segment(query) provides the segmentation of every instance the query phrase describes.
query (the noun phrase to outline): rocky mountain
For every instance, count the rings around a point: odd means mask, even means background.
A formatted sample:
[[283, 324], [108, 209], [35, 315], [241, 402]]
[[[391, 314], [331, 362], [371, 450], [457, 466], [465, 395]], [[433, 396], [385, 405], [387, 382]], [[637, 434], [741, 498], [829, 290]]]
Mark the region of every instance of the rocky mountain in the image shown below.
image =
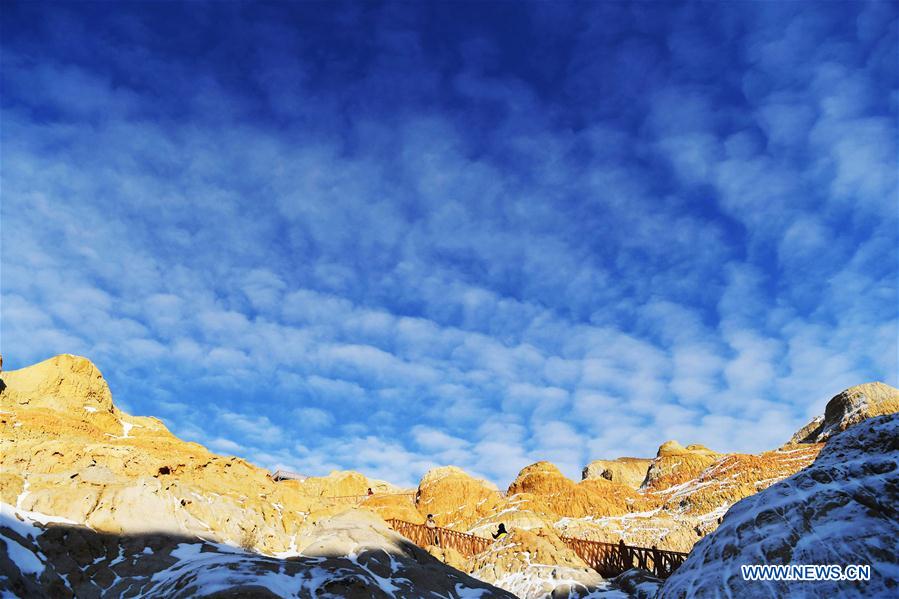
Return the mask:
[[[416, 489], [401, 489], [352, 471], [277, 481], [267, 472], [238, 458], [213, 454], [202, 446], [177, 439], [158, 419], [129, 416], [116, 407], [101, 373], [87, 359], [64, 355], [21, 370], [3, 373], [0, 395], [0, 498], [5, 505], [0, 554], [0, 585], [24, 596], [70, 592], [80, 596], [117, 596], [127, 587], [152, 597], [219, 593], [257, 596], [348, 596], [396, 592], [396, 596], [416, 596], [414, 590], [432, 590], [442, 596], [509, 596], [506, 590], [520, 597], [627, 595], [651, 597], [660, 582], [633, 572], [612, 583], [603, 580], [563, 542], [562, 536], [687, 552], [718, 527], [730, 507], [811, 466], [827, 440], [828, 446], [872, 415], [896, 411], [897, 389], [878, 383], [850, 388], [829, 401], [824, 415], [781, 448], [755, 455], [721, 453], [699, 445], [664, 442], [653, 459], [623, 458], [590, 462], [581, 481], [570, 480], [548, 461], [526, 466], [505, 491], [452, 465], [427, 472]], [[419, 550], [385, 526], [388, 518], [421, 525], [430, 512], [441, 527], [489, 539], [501, 522], [511, 532], [477, 555], [463, 555], [452, 547], [431, 545]], [[56, 546], [73, 540], [90, 549], [78, 557]]]
[[[3, 373], [0, 451], [0, 494], [5, 502], [33, 512], [51, 514], [110, 534], [152, 532], [212, 536], [221, 542], [239, 543], [250, 536], [256, 549], [273, 554], [294, 550], [306, 518], [313, 511], [335, 512], [309, 495], [318, 495], [322, 485], [315, 485], [312, 493], [304, 492], [306, 482], [292, 481], [273, 483], [267, 472], [240, 459], [213, 454], [200, 445], [179, 440], [157, 419], [128, 416], [116, 407], [103, 377], [87, 359], [63, 355], [22, 370]], [[345, 480], [337, 479], [333, 485], [338, 494], [346, 493]]]
[[[615, 480], [615, 474], [590, 476], [578, 484], [566, 478], [551, 463], [541, 462], [524, 468], [505, 493], [496, 495], [489, 484], [481, 482], [474, 492], [466, 475], [455, 468], [453, 477], [442, 476], [442, 494], [452, 497], [452, 516], [442, 521], [451, 528], [484, 535], [495, 530], [500, 521], [511, 529], [524, 529], [552, 538], [558, 535], [611, 542], [623, 540], [630, 545], [688, 551], [702, 538], [716, 529], [731, 506], [800, 471], [814, 462], [824, 444], [808, 438], [804, 443], [789, 443], [780, 448], [758, 454], [729, 454], [716, 452], [700, 445], [682, 445], [672, 440], [661, 445], [654, 459], [648, 461], [639, 486], [634, 489], [633, 482], [637, 477], [631, 474], [630, 485]], [[517, 593], [535, 597], [544, 596], [544, 585], [557, 580], [548, 568], [542, 569], [520, 560], [496, 560], [485, 570], [485, 560], [476, 558], [474, 563], [457, 565]], [[852, 412], [852, 405], [845, 398], [858, 397], [871, 388], [881, 390], [878, 394], [868, 392], [868, 413], [888, 412], [899, 391], [881, 383], [850, 388], [828, 402], [827, 412], [840, 414], [838, 421], [844, 420], [843, 414]], [[460, 508], [467, 511], [465, 517], [459, 518], [460, 505], [482, 506], [478, 509]], [[837, 411], [833, 406], [846, 406]], [[601, 465], [589, 472], [598, 472]]]
[[418, 596], [431, 589], [440, 596], [503, 597], [511, 595], [449, 567], [387, 528], [378, 511], [392, 517], [420, 517], [407, 496], [374, 495], [382, 504], [360, 509], [352, 498], [379, 484], [357, 473], [335, 473], [328, 477], [274, 482], [265, 471], [238, 458], [215, 455], [198, 444], [180, 441], [157, 419], [132, 417], [118, 409], [100, 372], [85, 358], [62, 355], [25, 369], [3, 373], [0, 397], [0, 499], [4, 505], [0, 542], [0, 587], [23, 597], [119, 597], [125, 592], [157, 597], [232, 596], [358, 596]]
[[[816, 444], [784, 448], [757, 455], [719, 454], [696, 444], [686, 447], [670, 440], [662, 445], [655, 459], [649, 461], [642, 478], [645, 484], [638, 488], [600, 476], [576, 482], [566, 478], [552, 463], [540, 462], [524, 468], [504, 493], [498, 493], [486, 483], [479, 483], [456, 468], [455, 475], [442, 477], [440, 494], [448, 506], [446, 512], [437, 500], [427, 503], [428, 511], [436, 514], [438, 523], [462, 531], [484, 535], [495, 530], [501, 521], [508, 527], [531, 529], [545, 528], [568, 536], [612, 542], [624, 540], [627, 544], [688, 552], [698, 539], [715, 528], [720, 518], [730, 505], [795, 472], [811, 463], [822, 445]], [[438, 473], [429, 473], [424, 480], [429, 480]]]
[[[899, 415], [893, 414], [865, 420], [831, 437], [812, 465], [792, 476], [740, 501], [729, 510], [717, 530], [698, 543], [687, 560], [662, 587], [659, 599], [709, 596], [760, 597], [894, 597], [899, 595], [899, 554], [896, 550], [896, 540], [899, 536]], [[753, 564], [871, 565], [870, 581], [761, 582], [744, 580], [740, 566]]]

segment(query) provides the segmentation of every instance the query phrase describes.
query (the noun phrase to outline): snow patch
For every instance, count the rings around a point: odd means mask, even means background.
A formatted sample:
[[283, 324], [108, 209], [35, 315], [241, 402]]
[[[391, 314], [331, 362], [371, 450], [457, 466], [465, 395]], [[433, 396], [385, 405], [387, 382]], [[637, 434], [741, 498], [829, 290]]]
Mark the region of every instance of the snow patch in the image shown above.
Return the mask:
[[22, 573], [27, 574], [40, 576], [44, 572], [45, 566], [34, 552], [8, 537], [0, 536], [0, 540], [5, 543], [7, 555], [16, 565]]

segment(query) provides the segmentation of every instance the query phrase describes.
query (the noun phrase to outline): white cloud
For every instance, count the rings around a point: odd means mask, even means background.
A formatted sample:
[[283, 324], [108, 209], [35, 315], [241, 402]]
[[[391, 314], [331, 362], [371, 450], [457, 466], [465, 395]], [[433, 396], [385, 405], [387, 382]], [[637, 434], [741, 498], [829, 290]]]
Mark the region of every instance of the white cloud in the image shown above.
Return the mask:
[[256, 443], [266, 445], [276, 445], [283, 442], [286, 438], [284, 429], [280, 426], [275, 424], [266, 416], [252, 416], [242, 413], [227, 411], [221, 411], [216, 416], [217, 421], [229, 429], [242, 435], [246, 438], [251, 439]]
[[293, 413], [296, 425], [302, 429], [312, 432], [319, 432], [333, 424], [334, 420], [331, 414], [323, 410], [316, 408], [298, 408]]
[[[550, 20], [570, 39], [571, 63], [557, 65], [560, 80], [553, 94], [536, 93], [525, 76], [482, 72], [467, 59], [445, 86], [418, 44], [398, 53], [380, 47], [361, 81], [311, 90], [302, 38], [272, 39], [264, 51], [284, 60], [281, 73], [264, 63], [247, 70], [256, 81], [238, 93], [193, 63], [153, 60], [152, 46], [115, 47], [114, 36], [53, 36], [57, 43], [113, 61], [100, 69], [57, 51], [37, 27], [33, 47], [5, 51], [3, 127], [2, 351], [10, 364], [22, 365], [62, 352], [83, 353], [100, 363], [120, 401], [145, 414], [163, 413], [178, 434], [272, 465], [318, 474], [348, 466], [410, 483], [430, 465], [452, 461], [504, 484], [536, 458], [557, 459], [570, 475], [588, 458], [651, 454], [668, 435], [725, 449], [761, 450], [780, 442], [840, 388], [875, 378], [897, 383], [896, 188], [895, 35], [882, 2], [845, 9], [858, 16], [833, 23], [806, 6], [771, 22], [765, 10], [728, 16], [745, 24], [718, 39], [714, 9], [700, 29], [689, 10], [672, 6], [660, 46], [628, 38], [607, 46], [599, 17], [571, 35], [572, 17], [555, 13]], [[133, 78], [173, 86], [152, 97], [129, 85]], [[377, 102], [380, 89], [402, 90], [402, 103], [384, 108]], [[431, 110], [448, 89], [461, 111]], [[292, 432], [303, 427], [328, 433], [305, 436], [296, 447]], [[260, 118], [272, 109], [279, 127]]]
[[223, 452], [234, 454], [242, 452], [244, 448], [240, 445], [226, 438], [219, 437], [209, 441], [208, 444], [212, 449]]

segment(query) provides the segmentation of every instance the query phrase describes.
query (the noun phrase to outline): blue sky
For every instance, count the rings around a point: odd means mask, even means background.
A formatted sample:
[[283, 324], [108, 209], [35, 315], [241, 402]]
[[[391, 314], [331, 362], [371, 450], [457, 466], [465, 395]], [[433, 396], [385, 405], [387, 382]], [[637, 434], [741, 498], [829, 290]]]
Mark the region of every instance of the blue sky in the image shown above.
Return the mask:
[[775, 448], [846, 386], [877, 379], [897, 385], [897, 212], [897, 8], [895, 3], [269, 3], [26, 3], [4, 3], [2, 16], [2, 352], [9, 369], [65, 352], [89, 356], [108, 377], [118, 404], [134, 414], [159, 416], [180, 436], [261, 464], [315, 474], [346, 467], [408, 485], [432, 466], [452, 463], [505, 486], [523, 465], [548, 458], [574, 478], [589, 459], [652, 455], [667, 438], [735, 452]]

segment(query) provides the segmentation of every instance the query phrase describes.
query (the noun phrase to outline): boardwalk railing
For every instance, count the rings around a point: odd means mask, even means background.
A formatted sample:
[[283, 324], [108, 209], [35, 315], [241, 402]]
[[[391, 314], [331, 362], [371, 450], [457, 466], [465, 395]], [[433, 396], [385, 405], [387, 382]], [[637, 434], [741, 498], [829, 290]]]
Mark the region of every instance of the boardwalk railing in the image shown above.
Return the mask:
[[453, 548], [467, 558], [487, 550], [491, 544], [493, 540], [445, 528], [429, 528], [425, 526], [396, 519], [388, 519], [387, 523], [398, 533], [404, 536], [416, 544], [422, 547], [433, 545], [443, 548]]
[[[612, 577], [632, 568], [638, 567], [648, 571], [660, 578], [666, 578], [686, 560], [687, 553], [631, 546], [620, 543], [608, 543], [562, 536], [562, 541], [592, 568], [605, 577]], [[387, 523], [397, 532], [421, 547], [436, 545], [443, 548], [453, 548], [466, 557], [471, 557], [488, 549], [494, 540], [443, 528], [430, 529], [425, 526], [390, 518]]]
[[414, 504], [415, 493], [374, 493], [370, 495], [366, 494], [356, 495], [330, 496], [320, 495], [301, 495], [299, 496], [318, 500], [324, 502], [357, 504], [365, 502], [367, 500], [383, 497], [406, 497]]
[[647, 571], [660, 578], [666, 578], [687, 559], [687, 553], [626, 545], [622, 542], [616, 544], [562, 536], [562, 541], [590, 566], [605, 577], [612, 577], [632, 568], [640, 568]]

